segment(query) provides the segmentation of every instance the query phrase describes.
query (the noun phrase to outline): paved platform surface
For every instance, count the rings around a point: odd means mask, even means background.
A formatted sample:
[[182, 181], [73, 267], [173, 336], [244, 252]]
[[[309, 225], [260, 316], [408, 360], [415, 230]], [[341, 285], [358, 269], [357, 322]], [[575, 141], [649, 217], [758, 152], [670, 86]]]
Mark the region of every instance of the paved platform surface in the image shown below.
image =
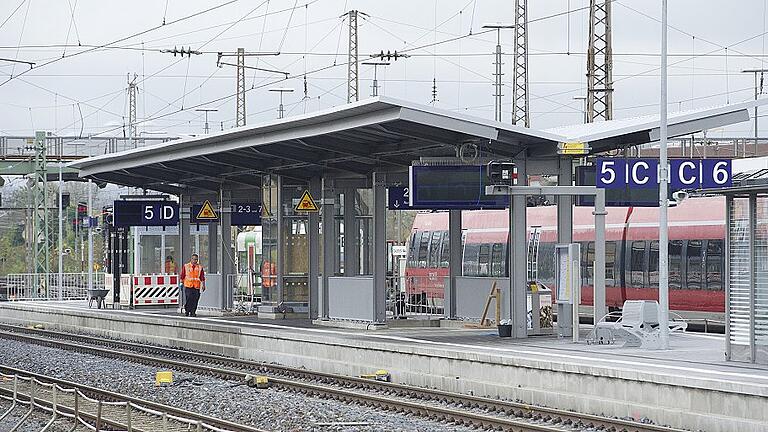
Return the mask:
[[[581, 342], [575, 344], [569, 339], [559, 339], [554, 336], [540, 336], [523, 339], [500, 338], [495, 328], [487, 329], [477, 329], [446, 327], [393, 328], [374, 331], [355, 329], [331, 328], [314, 324], [308, 319], [291, 319], [281, 320], [261, 319], [254, 315], [209, 316], [202, 310], [197, 318], [187, 318], [175, 308], [155, 308], [134, 310], [90, 309], [90, 311], [111, 315], [127, 315], [131, 316], [156, 315], [188, 322], [213, 323], [248, 328], [261, 328], [280, 331], [286, 335], [294, 334], [304, 336], [315, 334], [334, 337], [349, 341], [388, 342], [405, 347], [435, 348], [448, 349], [471, 353], [506, 355], [551, 361], [556, 359], [567, 363], [626, 368], [651, 373], [664, 372], [710, 380], [764, 386], [768, 396], [768, 367], [745, 363], [729, 362], [725, 360], [725, 336], [698, 333], [672, 334], [669, 350], [647, 350], [639, 348], [625, 348], [621, 344], [605, 345], [588, 345], [584, 340], [591, 327], [583, 324]], [[87, 302], [47, 302], [52, 307], [71, 309], [87, 309]]]
[[768, 432], [768, 367], [724, 361], [725, 340], [723, 335], [673, 334], [669, 350], [648, 350], [611, 345], [589, 345], [551, 336], [533, 337], [521, 340], [499, 338], [495, 329], [471, 329], [460, 327], [424, 327], [371, 330], [331, 328], [314, 324], [308, 320], [266, 320], [252, 316], [217, 316], [199, 310], [199, 317], [185, 317], [176, 308], [131, 310], [88, 309], [86, 302], [0, 302], [0, 321], [22, 324], [43, 323], [47, 327], [218, 353], [331, 373], [358, 375], [382, 368], [388, 369], [397, 382], [413, 385], [478, 395], [522, 400], [529, 403], [616, 417], [649, 418], [656, 422], [692, 430], [719, 432]]

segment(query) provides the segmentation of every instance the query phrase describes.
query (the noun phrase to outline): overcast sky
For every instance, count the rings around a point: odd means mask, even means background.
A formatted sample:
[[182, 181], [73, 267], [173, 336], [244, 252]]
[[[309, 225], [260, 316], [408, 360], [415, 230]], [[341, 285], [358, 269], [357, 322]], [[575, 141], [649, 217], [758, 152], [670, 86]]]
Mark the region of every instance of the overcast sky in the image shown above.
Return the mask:
[[[0, 135], [26, 135], [45, 129], [61, 135], [102, 133], [121, 135], [127, 117], [126, 74], [138, 74], [140, 132], [202, 133], [204, 120], [197, 108], [219, 109], [208, 116], [214, 129], [232, 127], [235, 115], [235, 69], [230, 66], [216, 67], [218, 51], [232, 52], [241, 46], [248, 51], [281, 52], [280, 56], [249, 57], [246, 64], [290, 73], [290, 80], [277, 73], [248, 71], [247, 120], [251, 125], [277, 116], [278, 95], [267, 90], [278, 86], [296, 89], [284, 97], [288, 116], [341, 105], [346, 102], [347, 23], [339, 16], [352, 8], [368, 14], [360, 23], [359, 39], [361, 60], [380, 50], [407, 51], [411, 56], [379, 70], [381, 94], [429, 105], [433, 78], [437, 83], [437, 107], [493, 119], [493, 54], [496, 34], [481, 34], [483, 23], [513, 22], [513, 0], [233, 0], [145, 0], [123, 1], [85, 0], [3, 0], [0, 4], [0, 57], [37, 63], [31, 72], [27, 65], [0, 61]], [[688, 110], [754, 98], [753, 75], [741, 73], [742, 69], [765, 67], [766, 0], [676, 0], [669, 2], [670, 110]], [[572, 97], [584, 95], [588, 28], [588, 0], [533, 0], [529, 2], [529, 65], [532, 127], [545, 128], [577, 123], [582, 119], [581, 102]], [[644, 0], [613, 1], [614, 117], [623, 118], [657, 112], [659, 99], [660, 1]], [[501, 35], [505, 59], [504, 121], [510, 121], [512, 32]], [[710, 136], [752, 136], [750, 122], [711, 132]], [[360, 66], [360, 94], [365, 97], [371, 93], [372, 66]], [[204, 54], [181, 58], [158, 50], [189, 47]], [[768, 135], [768, 119], [762, 120], [761, 135]], [[188, 18], [220, 4], [220, 8]], [[305, 99], [303, 76], [308, 77]]]

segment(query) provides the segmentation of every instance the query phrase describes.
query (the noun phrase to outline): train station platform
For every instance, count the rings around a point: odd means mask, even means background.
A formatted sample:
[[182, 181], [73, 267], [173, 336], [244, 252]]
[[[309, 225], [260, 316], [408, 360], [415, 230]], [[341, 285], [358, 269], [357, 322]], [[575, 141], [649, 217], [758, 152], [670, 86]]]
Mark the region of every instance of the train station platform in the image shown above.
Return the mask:
[[333, 329], [312, 324], [309, 320], [264, 321], [253, 316], [183, 317], [174, 309], [124, 311], [89, 309], [84, 302], [4, 302], [0, 304], [0, 322], [22, 325], [42, 324], [45, 328], [226, 354], [232, 356], [332, 373], [357, 375], [387, 368], [394, 382], [490, 397], [497, 397], [594, 414], [648, 420], [655, 423], [695, 431], [767, 431], [768, 420], [768, 368], [725, 361], [725, 341], [722, 335], [673, 334], [670, 350], [654, 351], [610, 345], [588, 345], [550, 337], [537, 337], [521, 340], [499, 338], [495, 329], [470, 329], [459, 326], [396, 328], [373, 331], [357, 329]]

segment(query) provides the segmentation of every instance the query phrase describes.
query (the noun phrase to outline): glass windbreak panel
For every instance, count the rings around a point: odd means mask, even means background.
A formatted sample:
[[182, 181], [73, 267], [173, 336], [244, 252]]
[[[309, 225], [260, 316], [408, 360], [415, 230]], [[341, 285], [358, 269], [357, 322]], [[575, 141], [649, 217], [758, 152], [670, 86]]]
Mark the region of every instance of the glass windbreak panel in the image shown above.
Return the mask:
[[478, 262], [478, 276], [489, 276], [490, 270], [489, 266], [490, 264], [490, 244], [485, 243], [480, 245], [479, 251]]
[[437, 268], [438, 266], [440, 255], [441, 243], [443, 231], [433, 231], [430, 242], [430, 247], [429, 260], [428, 267], [433, 268]]
[[706, 289], [719, 291], [723, 290], [723, 269], [724, 265], [723, 244], [723, 240], [708, 240], [707, 244], [706, 259]]
[[478, 256], [480, 248], [480, 244], [470, 243], [466, 243], [464, 247], [463, 262], [463, 270], [462, 274], [465, 276], [478, 276]]
[[729, 246], [729, 295], [727, 299], [730, 309], [728, 326], [730, 331], [730, 343], [736, 345], [749, 345], [750, 341], [750, 280], [749, 276], [751, 272], [750, 263], [750, 241], [751, 231], [747, 198], [734, 198], [730, 205], [730, 222], [728, 226]]
[[764, 197], [756, 197], [755, 222], [756, 220], [754, 241], [755, 243], [755, 281], [754, 302], [755, 320], [754, 324], [755, 344], [764, 347], [768, 346], [768, 198]]
[[443, 231], [443, 237], [441, 245], [440, 260], [440, 268], [448, 268], [450, 264], [450, 252], [449, 235], [449, 231]]
[[679, 240], [673, 240], [669, 242], [668, 250], [669, 252], [669, 273], [668, 284], [670, 289], [682, 289], [682, 259], [683, 241]]
[[429, 248], [429, 242], [431, 238], [431, 232], [427, 231], [421, 232], [421, 238], [419, 239], [419, 243], [417, 257], [417, 263], [419, 268], [427, 268], [427, 263]]
[[595, 254], [595, 242], [587, 242], [586, 253], [586, 267], [586, 285], [593, 285], [594, 268]]
[[492, 247], [491, 256], [491, 276], [503, 276], [503, 258], [502, 256], [503, 248], [501, 243], [494, 243]]
[[606, 247], [605, 274], [605, 282], [606, 286], [616, 286], [616, 274], [615, 270], [616, 264], [616, 256], [617, 244], [614, 240], [610, 242], [606, 242]]
[[408, 267], [416, 267], [416, 256], [418, 241], [420, 240], [421, 232], [416, 232], [411, 234], [408, 250]]
[[629, 270], [630, 270], [629, 274], [630, 286], [634, 288], [644, 288], [645, 260], [645, 241], [633, 241], [631, 244]]
[[649, 249], [648, 261], [649, 263], [649, 286], [652, 288], [658, 288], [659, 278], [659, 241], [651, 241]]
[[538, 281], [548, 287], [554, 289], [555, 271], [555, 244], [548, 242], [546, 243], [540, 243], [539, 247], [538, 270]]
[[163, 268], [163, 272], [166, 274], [177, 274], [180, 269], [179, 255], [180, 251], [179, 242], [179, 235], [165, 235], [165, 256]]
[[141, 274], [160, 273], [163, 266], [161, 251], [161, 235], [142, 235], [140, 238], [140, 266], [139, 270]]
[[702, 289], [702, 269], [703, 265], [702, 248], [702, 240], [689, 240], [687, 248], [687, 262], [686, 275], [687, 289], [691, 290]]

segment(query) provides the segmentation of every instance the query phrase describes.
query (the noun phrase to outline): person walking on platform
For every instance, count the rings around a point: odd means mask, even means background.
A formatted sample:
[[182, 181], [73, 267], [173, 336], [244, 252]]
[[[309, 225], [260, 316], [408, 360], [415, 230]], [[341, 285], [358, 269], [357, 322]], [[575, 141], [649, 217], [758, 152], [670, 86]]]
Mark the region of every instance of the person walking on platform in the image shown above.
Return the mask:
[[198, 254], [192, 254], [189, 262], [182, 266], [180, 277], [184, 287], [185, 303], [184, 302], [185, 315], [195, 317], [199, 299], [201, 294], [206, 289], [205, 282], [205, 275], [203, 267], [199, 263], [199, 258]]

